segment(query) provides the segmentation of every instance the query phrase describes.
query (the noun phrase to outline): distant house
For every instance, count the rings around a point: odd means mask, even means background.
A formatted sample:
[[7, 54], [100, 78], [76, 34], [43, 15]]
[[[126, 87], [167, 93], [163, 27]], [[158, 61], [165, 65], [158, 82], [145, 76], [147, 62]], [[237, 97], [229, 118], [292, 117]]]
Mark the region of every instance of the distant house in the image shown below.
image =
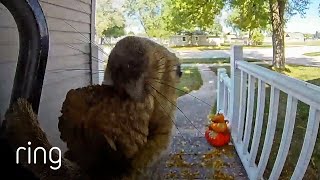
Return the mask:
[[289, 33], [285, 33], [285, 41], [288, 42], [304, 42], [305, 40], [304, 34], [299, 32], [287, 32]]
[[226, 41], [230, 43], [232, 43], [230, 42], [234, 39], [237, 39], [237, 35], [234, 33], [227, 33], [226, 36]]
[[222, 38], [212, 35], [206, 33], [201, 31], [195, 31], [193, 32], [180, 32], [175, 35], [170, 37], [169, 44], [170, 47], [181, 46], [202, 46], [219, 45], [224, 42], [223, 38]]
[[226, 34], [225, 37], [224, 43], [230, 44], [234, 44], [245, 45], [243, 44], [247, 43], [248, 39], [246, 36], [246, 34], [244, 34], [241, 38], [238, 34], [230, 32]]

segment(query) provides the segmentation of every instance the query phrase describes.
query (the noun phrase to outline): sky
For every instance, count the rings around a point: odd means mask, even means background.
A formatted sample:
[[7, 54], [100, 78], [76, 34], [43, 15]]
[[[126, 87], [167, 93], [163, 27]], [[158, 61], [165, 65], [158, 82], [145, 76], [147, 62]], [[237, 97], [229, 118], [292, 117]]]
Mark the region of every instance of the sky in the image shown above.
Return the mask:
[[[318, 8], [320, 1], [320, 0], [311, 0], [311, 2], [309, 6], [309, 8], [306, 12], [305, 17], [301, 17], [299, 14], [294, 16], [290, 18], [286, 25], [285, 31], [290, 32], [294, 32], [309, 33], [313, 34], [317, 31], [320, 31], [320, 17]], [[226, 19], [228, 15], [228, 12], [224, 11], [221, 16], [222, 19]], [[223, 27], [223, 31], [227, 31], [225, 32], [231, 31], [231, 28], [225, 27]], [[224, 22], [221, 22], [223, 25], [224, 26]]]
[[318, 10], [318, 8], [320, 0], [312, 0], [311, 5], [310, 3], [309, 8], [306, 13], [306, 17], [305, 18], [301, 18], [300, 15], [293, 16], [287, 24], [287, 31], [292, 32], [314, 33], [317, 31], [320, 31], [320, 18]]
[[[295, 32], [310, 33], [314, 34], [316, 31], [320, 31], [320, 18], [318, 10], [318, 5], [319, 7], [320, 0], [311, 0], [311, 5], [310, 3], [309, 8], [306, 12], [306, 13], [305, 17], [301, 17], [300, 15], [296, 15], [292, 17], [286, 25], [285, 31], [290, 32]], [[129, 32], [131, 31], [135, 33], [139, 33], [143, 32], [143, 29], [140, 24], [139, 21], [132, 19], [128, 19], [126, 23], [127, 27], [126, 26], [126, 31]], [[223, 19], [227, 17], [228, 13], [224, 11], [223, 13], [222, 11], [222, 19], [221, 24], [224, 26]], [[223, 27], [223, 31], [227, 32], [231, 30], [230, 28], [224, 27]], [[118, 5], [124, 2], [122, 1], [124, 0], [118, 0], [117, 3]]]

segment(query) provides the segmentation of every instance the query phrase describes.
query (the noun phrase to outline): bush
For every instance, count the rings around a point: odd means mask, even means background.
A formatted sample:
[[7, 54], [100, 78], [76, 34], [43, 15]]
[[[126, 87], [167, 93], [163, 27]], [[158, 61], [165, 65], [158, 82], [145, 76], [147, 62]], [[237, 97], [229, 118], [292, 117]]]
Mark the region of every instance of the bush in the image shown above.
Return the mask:
[[252, 44], [255, 45], [262, 45], [264, 40], [264, 36], [263, 35], [260, 31], [256, 30], [254, 31], [253, 31], [251, 39], [252, 40]]

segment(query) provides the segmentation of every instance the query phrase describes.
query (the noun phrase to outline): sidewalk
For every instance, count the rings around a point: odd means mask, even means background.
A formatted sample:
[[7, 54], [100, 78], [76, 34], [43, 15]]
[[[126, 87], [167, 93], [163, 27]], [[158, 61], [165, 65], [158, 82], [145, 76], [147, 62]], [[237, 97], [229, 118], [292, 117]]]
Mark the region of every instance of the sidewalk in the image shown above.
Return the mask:
[[245, 171], [232, 145], [217, 149], [209, 145], [204, 137], [205, 127], [208, 120], [207, 117], [211, 110], [210, 105], [216, 102], [216, 75], [205, 65], [197, 65], [203, 80], [203, 86], [198, 90], [190, 93], [206, 103], [201, 102], [188, 94], [180, 97], [177, 104], [183, 113], [177, 110], [176, 117], [176, 124], [179, 130], [173, 128], [174, 134], [173, 142], [170, 149], [170, 155], [163, 160], [159, 168], [161, 176], [166, 179], [240, 179], [238, 180], [247, 179]]

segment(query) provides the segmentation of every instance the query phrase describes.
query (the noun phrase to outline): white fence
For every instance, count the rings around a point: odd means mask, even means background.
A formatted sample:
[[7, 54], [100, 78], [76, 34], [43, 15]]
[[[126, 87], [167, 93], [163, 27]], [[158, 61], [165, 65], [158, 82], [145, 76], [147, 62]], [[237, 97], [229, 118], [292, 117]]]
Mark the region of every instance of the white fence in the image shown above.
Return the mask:
[[[237, 152], [247, 173], [249, 178], [255, 180], [262, 179], [268, 162], [276, 130], [280, 90], [288, 95], [287, 100], [286, 112], [283, 132], [275, 163], [274, 164], [269, 179], [273, 180], [279, 178], [287, 158], [293, 134], [296, 116], [297, 105], [299, 100], [310, 106], [307, 127], [300, 155], [291, 178], [293, 180], [302, 179], [306, 171], [311, 158], [316, 141], [320, 119], [320, 89], [319, 87], [284, 75], [267, 69], [258, 65], [243, 61], [243, 47], [234, 45], [231, 50], [231, 76], [229, 79], [225, 69], [218, 69], [218, 79], [217, 110], [222, 110], [230, 120], [232, 129], [232, 138]], [[255, 162], [261, 137], [266, 95], [266, 85], [269, 85], [271, 90], [270, 95], [270, 103], [266, 133], [259, 162]], [[254, 104], [256, 81], [258, 90], [256, 113], [255, 119], [253, 120]], [[253, 133], [250, 151], [248, 150], [252, 129], [253, 127]], [[254, 120], [254, 127], [251, 126]]]

